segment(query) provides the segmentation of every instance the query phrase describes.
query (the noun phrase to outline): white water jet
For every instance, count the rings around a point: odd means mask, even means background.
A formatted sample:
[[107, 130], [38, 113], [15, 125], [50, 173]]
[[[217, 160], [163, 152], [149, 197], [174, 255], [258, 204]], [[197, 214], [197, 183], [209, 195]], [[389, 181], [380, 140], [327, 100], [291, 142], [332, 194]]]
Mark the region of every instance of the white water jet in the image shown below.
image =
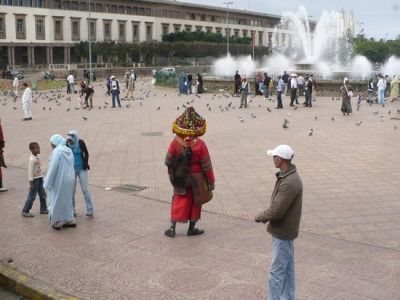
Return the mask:
[[359, 79], [360, 78], [364, 80], [371, 76], [371, 75], [373, 71], [373, 67], [370, 61], [364, 56], [356, 55], [353, 59], [351, 65], [351, 77]]
[[397, 57], [393, 55], [387, 61], [382, 68], [381, 72], [384, 74], [388, 74], [389, 76], [400, 75], [400, 58]]
[[294, 66], [288, 58], [282, 54], [275, 54], [273, 55], [268, 57], [264, 65], [261, 69], [271, 75], [279, 75], [283, 74], [283, 71], [288, 71], [293, 70]]
[[226, 77], [233, 77], [237, 70], [243, 76], [251, 76], [255, 73], [256, 69], [256, 63], [252, 60], [251, 56], [245, 56], [234, 58], [229, 54], [229, 55], [219, 59], [214, 62], [213, 67], [213, 73], [215, 76]]

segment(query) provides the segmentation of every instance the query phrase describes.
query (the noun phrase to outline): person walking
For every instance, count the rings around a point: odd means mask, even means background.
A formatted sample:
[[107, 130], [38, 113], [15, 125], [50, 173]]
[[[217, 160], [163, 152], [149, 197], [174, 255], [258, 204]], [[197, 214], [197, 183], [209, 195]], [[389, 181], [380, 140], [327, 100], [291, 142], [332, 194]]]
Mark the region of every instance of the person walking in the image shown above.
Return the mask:
[[282, 99], [282, 95], [284, 92], [286, 84], [285, 83], [283, 80], [281, 75], [278, 76], [277, 93], [277, 107], [274, 108], [277, 109], [281, 109], [283, 108]]
[[341, 112], [342, 110], [343, 115], [348, 115], [353, 112], [352, 111], [351, 102], [351, 98], [353, 94], [352, 90], [349, 85], [349, 81], [348, 78], [344, 78], [343, 86], [341, 87], [342, 99]]
[[116, 106], [115, 100], [117, 100], [117, 101], [119, 108], [121, 108], [120, 97], [120, 88], [118, 80], [117, 81], [114, 75], [112, 76], [111, 77], [111, 85], [112, 103], [112, 108], [115, 108]]
[[282, 76], [281, 77], [285, 84], [285, 87], [283, 93], [284, 91], [285, 95], [286, 97], [288, 93], [288, 91], [290, 88], [289, 77], [290, 77], [288, 73], [286, 72], [288, 71], [284, 71]]
[[297, 78], [298, 88], [299, 96], [303, 96], [304, 94], [304, 88], [305, 82], [305, 78], [300, 74]]
[[303, 184], [296, 167], [292, 162], [294, 151], [289, 145], [279, 145], [275, 149], [267, 151], [267, 155], [272, 156], [275, 167], [280, 170], [276, 174], [277, 178], [268, 209], [259, 213], [255, 218], [256, 222], [268, 223], [267, 231], [272, 235], [272, 260], [269, 275], [268, 300], [278, 300], [282, 299], [291, 300], [295, 300], [295, 273], [294, 250], [294, 241], [298, 236], [301, 217], [303, 189]]
[[374, 101], [373, 100], [374, 85], [373, 80], [372, 78], [368, 81], [367, 92], [368, 92], [367, 101], [369, 104], [373, 104]]
[[290, 89], [291, 97], [290, 106], [293, 107], [294, 107], [294, 103], [296, 100], [296, 104], [298, 104], [297, 95], [298, 86], [297, 81], [297, 75], [295, 74], [291, 74], [290, 85]]
[[197, 92], [198, 94], [202, 94], [203, 92], [203, 79], [202, 77], [198, 72], [197, 77]]
[[378, 77], [379, 79], [377, 84], [378, 92], [377, 90], [378, 100], [378, 104], [381, 104], [383, 107], [385, 103], [385, 96], [386, 82], [384, 78], [380, 73]]
[[240, 88], [242, 81], [242, 79], [239, 73], [239, 71], [236, 71], [235, 75], [234, 76], [234, 96], [238, 96], [240, 92]]
[[312, 79], [308, 76], [306, 76], [305, 79], [306, 80], [305, 85], [305, 101], [304, 106], [307, 107], [312, 107], [312, 100], [313, 84]]
[[13, 82], [14, 96], [14, 100], [15, 102], [19, 94], [19, 81], [18, 76], [15, 76]]
[[90, 170], [89, 161], [89, 153], [85, 143], [82, 139], [79, 139], [77, 131], [73, 130], [68, 132], [67, 145], [72, 151], [74, 158], [75, 181], [72, 199], [73, 208], [74, 212], [74, 216], [76, 216], [76, 202], [75, 197], [77, 180], [79, 177], [79, 181], [82, 192], [83, 193], [86, 207], [86, 216], [93, 217], [94, 209], [90, 193], [88, 187], [88, 171]]
[[107, 90], [106, 95], [111, 96], [111, 86], [112, 82], [110, 74], [108, 77], [107, 75], [106, 82], [106, 86]]
[[266, 73], [264, 73], [263, 88], [264, 98], [265, 100], [270, 99], [270, 90], [269, 86], [271, 81], [271, 77]]
[[192, 88], [193, 78], [192, 74], [188, 74], [187, 79], [187, 90], [188, 94], [192, 94]]
[[183, 114], [176, 119], [172, 126], [172, 131], [176, 135], [170, 144], [166, 155], [165, 164], [168, 168], [168, 172], [174, 192], [173, 192], [171, 208], [171, 227], [164, 232], [165, 235], [172, 238], [176, 235], [176, 223], [181, 222], [185, 223], [189, 220], [188, 236], [202, 235], [204, 230], [196, 228], [196, 223], [200, 219], [202, 204], [210, 200], [215, 186], [215, 179], [210, 157], [206, 143], [198, 137], [205, 135], [206, 129], [206, 120], [196, 113], [193, 107], [188, 107]]
[[24, 217], [35, 217], [30, 211], [31, 210], [37, 194], [39, 194], [40, 206], [40, 214], [48, 214], [47, 206], [46, 201], [46, 193], [43, 186], [43, 174], [41, 168], [41, 164], [39, 156], [40, 152], [40, 145], [36, 142], [30, 142], [29, 147], [31, 154], [29, 159], [28, 168], [29, 192], [23, 208], [21, 215]]
[[66, 140], [60, 134], [56, 134], [50, 137], [50, 143], [53, 150], [51, 156], [47, 173], [44, 182], [44, 187], [50, 192], [49, 211], [49, 215], [50, 223], [53, 229], [59, 230], [63, 227], [76, 227], [76, 224], [73, 211], [73, 205], [72, 200], [75, 180], [74, 179], [75, 174], [74, 169], [74, 157], [71, 149], [66, 146]]
[[9, 190], [3, 186], [3, 179], [2, 172], [2, 168], [7, 168], [7, 166], [5, 162], [3, 152], [4, 154], [5, 143], [2, 126], [1, 122], [1, 118], [0, 121], [0, 192], [5, 192]]
[[390, 99], [391, 97], [391, 102], [398, 99], [399, 93], [399, 80], [397, 76], [394, 76], [390, 84], [391, 90]]
[[247, 108], [247, 99], [249, 91], [249, 88], [247, 80], [244, 76], [240, 87], [241, 100], [240, 101], [240, 107], [238, 108], [243, 108], [241, 107]]
[[[67, 77], [67, 81], [69, 86], [69, 93], [72, 93], [73, 95], [74, 91], [74, 87], [75, 79], [73, 74], [72, 73]], [[68, 94], [68, 91], [67, 92]]]
[[24, 82], [23, 85], [25, 89], [24, 93], [22, 97], [22, 104], [24, 113], [24, 117], [23, 121], [32, 120], [32, 113], [31, 109], [32, 101], [32, 92], [27, 82]]

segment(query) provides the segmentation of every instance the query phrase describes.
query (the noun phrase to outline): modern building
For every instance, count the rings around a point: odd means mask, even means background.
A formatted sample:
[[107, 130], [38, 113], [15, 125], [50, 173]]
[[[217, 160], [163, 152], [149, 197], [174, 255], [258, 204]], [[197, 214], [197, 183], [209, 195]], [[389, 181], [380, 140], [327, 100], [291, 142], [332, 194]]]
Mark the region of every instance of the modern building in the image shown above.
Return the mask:
[[[144, 0], [140, 1], [126, 0], [117, 0], [113, 1], [99, 0], [0, 0], [0, 67], [11, 66], [20, 66], [27, 67], [35, 65], [64, 64], [76, 63], [80, 61], [71, 49], [75, 43], [88, 40], [90, 30], [91, 41], [140, 42], [154, 40], [160, 41], [163, 35], [173, 32], [184, 31], [202, 31], [219, 33], [226, 35], [228, 30], [227, 13], [227, 8], [201, 5], [168, 0]], [[229, 9], [229, 34], [244, 37], [253, 37], [256, 45], [271, 45], [275, 25], [279, 24], [280, 16], [239, 10]], [[288, 32], [282, 31], [278, 36], [279, 43], [288, 40]]]

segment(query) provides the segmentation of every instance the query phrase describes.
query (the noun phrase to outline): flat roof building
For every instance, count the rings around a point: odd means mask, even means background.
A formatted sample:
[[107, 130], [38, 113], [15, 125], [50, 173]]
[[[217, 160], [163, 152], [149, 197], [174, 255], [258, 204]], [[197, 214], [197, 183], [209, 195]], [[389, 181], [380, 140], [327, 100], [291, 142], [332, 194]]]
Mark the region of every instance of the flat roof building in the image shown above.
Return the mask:
[[[88, 40], [90, 30], [91, 41], [138, 42], [155, 40], [161, 41], [163, 35], [180, 31], [199, 31], [220, 33], [226, 37], [227, 31], [227, 19], [226, 8], [172, 1], [152, 0], [144, 1], [118, 0], [114, 1], [92, 0], [83, 0], [0, 0], [0, 64], [3, 69], [6, 65], [17, 66], [24, 66], [78, 63], [80, 58], [75, 56], [71, 50], [75, 43]], [[241, 37], [250, 37], [254, 35], [255, 45], [271, 46], [274, 28], [280, 22], [280, 16], [234, 9], [229, 9], [229, 34]], [[278, 36], [278, 43], [287, 40], [287, 33], [283, 29]], [[89, 9], [91, 17], [89, 25]]]

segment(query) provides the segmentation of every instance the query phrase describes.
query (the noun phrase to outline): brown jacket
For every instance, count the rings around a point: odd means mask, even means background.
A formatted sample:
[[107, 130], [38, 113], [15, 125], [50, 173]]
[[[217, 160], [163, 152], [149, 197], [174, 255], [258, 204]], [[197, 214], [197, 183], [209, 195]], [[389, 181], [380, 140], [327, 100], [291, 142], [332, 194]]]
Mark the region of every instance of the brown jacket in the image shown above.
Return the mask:
[[261, 213], [256, 217], [256, 221], [265, 223], [269, 222], [267, 230], [272, 235], [277, 238], [285, 240], [294, 240], [298, 235], [301, 216], [303, 187], [302, 182], [294, 164], [289, 169], [283, 173], [279, 172], [276, 174], [277, 180], [271, 198], [271, 202], [269, 208]]

